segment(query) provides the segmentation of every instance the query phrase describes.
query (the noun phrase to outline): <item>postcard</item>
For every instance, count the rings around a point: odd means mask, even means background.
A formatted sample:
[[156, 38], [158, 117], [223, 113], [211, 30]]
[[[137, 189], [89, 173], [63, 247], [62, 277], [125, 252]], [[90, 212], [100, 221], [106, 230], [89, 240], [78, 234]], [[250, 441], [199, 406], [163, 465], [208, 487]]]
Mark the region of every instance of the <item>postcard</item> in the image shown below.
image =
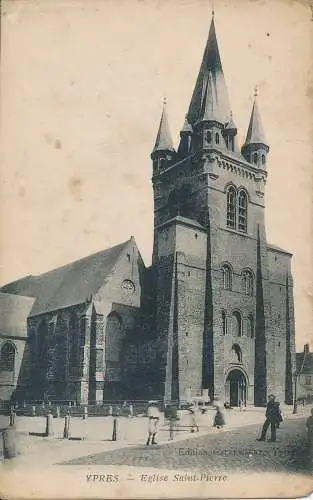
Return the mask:
[[2, 499], [185, 498], [285, 498], [309, 496], [313, 488], [313, 356], [312, 185], [312, 5], [306, 1], [198, 0], [2, 0], [1, 5], [1, 129], [0, 410], [0, 491]]

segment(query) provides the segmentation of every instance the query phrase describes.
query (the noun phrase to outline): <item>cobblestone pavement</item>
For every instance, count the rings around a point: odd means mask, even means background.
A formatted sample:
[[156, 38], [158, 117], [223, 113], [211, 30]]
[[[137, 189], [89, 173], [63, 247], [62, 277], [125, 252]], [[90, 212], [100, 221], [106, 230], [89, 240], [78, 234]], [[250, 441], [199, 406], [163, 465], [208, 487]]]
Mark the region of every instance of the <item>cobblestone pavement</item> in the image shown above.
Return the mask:
[[265, 442], [260, 442], [256, 440], [260, 432], [260, 425], [256, 424], [241, 428], [229, 430], [216, 430], [216, 433], [197, 437], [191, 437], [184, 441], [168, 443], [154, 446], [139, 446], [114, 450], [95, 454], [64, 462], [59, 465], [124, 465], [162, 469], [183, 469], [198, 471], [241, 472], [253, 471], [280, 472], [286, 471], [310, 474], [309, 459], [309, 452], [306, 442], [305, 418], [299, 418], [286, 420], [278, 431], [277, 443]]

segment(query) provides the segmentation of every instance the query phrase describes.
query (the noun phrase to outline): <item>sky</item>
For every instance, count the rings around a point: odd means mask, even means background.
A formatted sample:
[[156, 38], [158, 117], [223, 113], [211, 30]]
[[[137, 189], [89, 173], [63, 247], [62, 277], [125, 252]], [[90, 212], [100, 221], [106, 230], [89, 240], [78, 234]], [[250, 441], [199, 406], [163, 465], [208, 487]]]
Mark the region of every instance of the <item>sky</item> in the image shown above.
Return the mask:
[[[176, 146], [198, 72], [211, 21], [212, 3], [206, 0], [44, 0], [4, 0], [3, 5], [1, 58], [1, 165], [0, 204], [1, 224], [0, 259], [0, 283], [6, 283], [25, 275], [41, 273], [126, 240], [133, 234], [148, 266], [152, 260], [153, 214], [150, 154], [154, 144], [165, 94], [171, 131]], [[294, 253], [293, 262], [297, 349], [301, 350], [306, 342], [312, 343], [313, 298], [312, 151], [312, 13], [308, 3], [291, 1], [215, 0], [215, 23], [223, 67], [240, 144], [244, 139], [252, 107], [254, 86], [259, 86], [259, 106], [267, 140], [270, 145], [266, 199], [267, 236], [269, 241]]]

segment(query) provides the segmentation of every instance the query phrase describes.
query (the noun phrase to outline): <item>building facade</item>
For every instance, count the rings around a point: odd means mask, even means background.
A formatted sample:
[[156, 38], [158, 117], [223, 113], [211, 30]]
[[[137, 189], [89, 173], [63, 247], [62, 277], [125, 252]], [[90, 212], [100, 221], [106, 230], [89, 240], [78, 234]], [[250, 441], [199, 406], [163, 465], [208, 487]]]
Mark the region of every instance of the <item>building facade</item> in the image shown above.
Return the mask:
[[263, 130], [256, 95], [244, 144], [240, 148], [237, 139], [237, 129], [231, 110], [219, 52], [213, 17], [208, 40], [190, 104], [180, 136], [179, 147], [175, 150], [170, 133], [165, 103], [154, 148], [151, 155], [154, 202], [154, 236], [152, 266], [146, 270], [133, 239], [121, 245], [38, 277], [30, 277], [2, 288], [3, 293], [24, 295], [37, 298], [28, 319], [28, 352], [29, 375], [21, 378], [21, 392], [29, 397], [46, 397], [100, 403], [106, 399], [156, 397], [167, 400], [186, 400], [205, 392], [236, 405], [241, 401], [247, 404], [264, 405], [269, 393], [275, 393], [281, 401], [292, 404], [295, 363], [295, 342], [291, 253], [267, 243], [265, 223], [265, 191], [268, 174], [267, 156], [269, 149]]

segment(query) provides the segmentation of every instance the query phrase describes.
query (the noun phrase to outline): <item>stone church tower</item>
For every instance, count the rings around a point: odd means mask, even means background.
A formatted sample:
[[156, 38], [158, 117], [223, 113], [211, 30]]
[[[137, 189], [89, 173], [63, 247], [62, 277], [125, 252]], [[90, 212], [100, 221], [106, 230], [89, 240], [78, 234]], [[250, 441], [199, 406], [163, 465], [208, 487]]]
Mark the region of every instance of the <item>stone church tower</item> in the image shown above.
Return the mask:
[[266, 402], [268, 394], [275, 393], [281, 401], [292, 403], [292, 376], [295, 360], [293, 298], [291, 270], [291, 254], [266, 242], [264, 193], [268, 175], [267, 157], [269, 150], [261, 122], [256, 93], [245, 142], [240, 149], [237, 140], [237, 129], [231, 110], [219, 52], [214, 22], [212, 17], [208, 40], [188, 111], [180, 135], [180, 142], [176, 152], [170, 133], [165, 102], [155, 145], [151, 155], [153, 165], [154, 215], [154, 239], [152, 268], [155, 272], [155, 328], [159, 346], [161, 390], [159, 396], [167, 400], [185, 400], [207, 391], [211, 398], [216, 397], [237, 406], [241, 400], [249, 404], [262, 405]]

